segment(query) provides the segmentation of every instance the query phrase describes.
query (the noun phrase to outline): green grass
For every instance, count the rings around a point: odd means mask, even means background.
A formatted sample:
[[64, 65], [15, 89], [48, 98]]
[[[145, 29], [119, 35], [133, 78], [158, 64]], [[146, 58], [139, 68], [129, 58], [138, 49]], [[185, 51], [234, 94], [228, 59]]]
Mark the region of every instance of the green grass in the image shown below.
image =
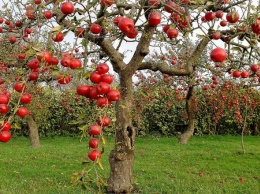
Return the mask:
[[[187, 194], [220, 194], [224, 193], [245, 194], [260, 194], [260, 137], [255, 137], [249, 136], [245, 138], [246, 153], [242, 154], [240, 141], [240, 137], [224, 136], [205, 136], [203, 137], [193, 137], [188, 145], [179, 145], [176, 138], [156, 138], [150, 137], [137, 139], [136, 144], [134, 176], [136, 192], [148, 194], [174, 193]], [[21, 194], [34, 193], [38, 194], [77, 193], [91, 193], [87, 191], [83, 191], [78, 187], [70, 187], [72, 173], [82, 171], [81, 162], [85, 160], [88, 150], [86, 141], [79, 143], [78, 138], [65, 138], [43, 139], [41, 141], [42, 147], [35, 149], [29, 147], [29, 140], [24, 138], [13, 139], [7, 144], [0, 143], [0, 194]], [[109, 173], [108, 154], [112, 147], [113, 139], [108, 139], [108, 145], [102, 158], [102, 163], [105, 169], [104, 173], [107, 177]], [[244, 178], [245, 182], [241, 183], [239, 180], [240, 176]], [[204, 172], [204, 176], [199, 176], [199, 172]]]

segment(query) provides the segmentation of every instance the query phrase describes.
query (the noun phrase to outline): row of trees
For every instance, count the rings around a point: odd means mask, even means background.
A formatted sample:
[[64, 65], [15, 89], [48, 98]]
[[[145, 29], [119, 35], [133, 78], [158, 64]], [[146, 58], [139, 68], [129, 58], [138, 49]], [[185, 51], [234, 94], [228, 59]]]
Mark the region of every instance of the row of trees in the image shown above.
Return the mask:
[[[102, 113], [110, 105], [112, 99], [119, 100], [119, 93], [113, 88], [113, 98], [102, 90], [108, 88], [107, 84], [99, 84], [102, 74], [96, 69], [100, 63], [109, 62], [118, 78], [118, 87], [121, 99], [115, 104], [115, 146], [109, 157], [110, 165], [110, 175], [107, 182], [107, 191], [114, 193], [130, 193], [133, 188], [133, 171], [135, 138], [137, 130], [135, 126], [136, 119], [134, 114], [137, 102], [134, 94], [133, 79], [138, 71], [151, 83], [159, 81], [149, 72], [160, 72], [159, 76], [163, 76], [170, 90], [180, 88], [180, 93], [184, 90], [182, 97], [177, 97], [177, 101], [185, 100], [187, 130], [179, 135], [180, 143], [186, 143], [194, 132], [196, 120], [203, 113], [196, 111], [197, 92], [202, 90], [196, 89], [198, 85], [205, 91], [208, 87], [211, 79], [210, 88], [217, 88], [216, 93], [212, 92], [213, 101], [205, 101], [206, 107], [215, 111], [214, 121], [210, 116], [211, 126], [217, 126], [229, 101], [231, 110], [235, 112], [238, 124], [245, 123], [249, 111], [247, 107], [253, 100], [246, 90], [246, 97], [231, 99], [224, 92], [225, 87], [234, 89], [232, 85], [224, 81], [232, 76], [236, 78], [236, 82], [240, 82], [239, 92], [242, 84], [244, 88], [251, 88], [259, 83], [259, 51], [258, 47], [260, 30], [259, 3], [251, 0], [244, 1], [224, 0], [214, 1], [210, 0], [194, 1], [185, 0], [163, 1], [159, 0], [121, 1], [104, 0], [100, 1], [63, 1], [49, 0], [19, 1], [8, 2], [2, 6], [0, 18], [1, 48], [0, 54], [1, 60], [1, 83], [3, 87], [2, 94], [8, 97], [0, 103], [1, 123], [8, 123], [16, 115], [27, 118], [31, 139], [35, 140], [32, 144], [39, 146], [36, 118], [30, 115], [29, 108], [32, 94], [41, 97], [37, 91], [42, 87], [49, 87], [55, 97], [57, 84], [65, 88], [70, 86], [76, 90], [79, 86], [85, 86], [85, 96], [94, 99]], [[13, 88], [17, 93], [17, 101], [12, 101], [16, 95], [11, 96]], [[238, 102], [245, 103], [238, 110]], [[1, 135], [8, 134], [3, 127]], [[85, 133], [89, 124], [86, 122], [84, 129]], [[67, 36], [70, 42], [64, 42]], [[27, 95], [23, 96], [26, 91]]]

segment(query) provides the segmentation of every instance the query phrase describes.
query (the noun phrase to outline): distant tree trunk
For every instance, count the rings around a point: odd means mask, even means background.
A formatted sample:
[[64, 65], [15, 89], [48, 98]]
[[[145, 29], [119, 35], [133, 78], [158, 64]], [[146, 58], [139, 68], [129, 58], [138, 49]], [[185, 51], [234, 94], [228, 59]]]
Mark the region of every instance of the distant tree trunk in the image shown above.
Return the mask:
[[255, 136], [259, 134], [259, 130], [258, 125], [257, 123], [253, 123], [252, 128], [251, 132], [252, 130], [251, 134]]
[[187, 129], [183, 134], [179, 133], [178, 134], [178, 139], [180, 144], [187, 144], [188, 142], [188, 141], [193, 134], [194, 133], [195, 117], [194, 108], [192, 99], [193, 95], [193, 90], [194, 86], [190, 86], [188, 90], [188, 92], [186, 98], [186, 109], [188, 116], [188, 124]]
[[30, 145], [31, 147], [36, 148], [40, 147], [39, 135], [38, 131], [38, 127], [36, 123], [31, 115], [30, 115], [26, 117], [28, 126], [29, 128]]
[[115, 146], [113, 151], [111, 151], [109, 159], [110, 163], [110, 176], [108, 180], [108, 184], [107, 189], [109, 193], [130, 193], [133, 188], [133, 175], [134, 155], [135, 129], [132, 125], [132, 119], [131, 115], [133, 103], [132, 79], [132, 75], [128, 75], [125, 71], [120, 77], [121, 99], [117, 102], [116, 109], [116, 123], [115, 142]]

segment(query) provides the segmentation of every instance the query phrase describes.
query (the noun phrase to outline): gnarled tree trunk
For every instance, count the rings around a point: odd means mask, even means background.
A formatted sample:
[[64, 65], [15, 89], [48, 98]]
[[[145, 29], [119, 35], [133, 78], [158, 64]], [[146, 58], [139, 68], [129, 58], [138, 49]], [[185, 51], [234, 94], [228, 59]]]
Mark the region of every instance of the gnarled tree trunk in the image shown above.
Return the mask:
[[109, 160], [110, 162], [110, 176], [108, 180], [108, 184], [107, 189], [109, 193], [130, 193], [133, 188], [133, 174], [132, 176], [134, 161], [134, 151], [135, 133], [135, 129], [132, 125], [132, 119], [131, 115], [132, 107], [133, 96], [132, 85], [132, 75], [126, 72], [122, 72], [120, 76], [121, 98], [118, 102], [116, 106], [116, 124], [115, 141], [115, 145], [114, 149], [110, 154]]
[[186, 109], [188, 116], [188, 124], [187, 129], [183, 134], [179, 133], [178, 135], [178, 139], [180, 144], [187, 144], [188, 142], [188, 141], [193, 134], [194, 132], [195, 119], [195, 115], [193, 107], [193, 99], [192, 101], [193, 93], [193, 87], [195, 86], [190, 86], [188, 90], [188, 92], [186, 98]]
[[40, 147], [39, 135], [38, 131], [38, 127], [36, 123], [31, 115], [29, 115], [25, 118], [27, 119], [27, 123], [29, 128], [30, 146], [34, 148], [36, 148]]

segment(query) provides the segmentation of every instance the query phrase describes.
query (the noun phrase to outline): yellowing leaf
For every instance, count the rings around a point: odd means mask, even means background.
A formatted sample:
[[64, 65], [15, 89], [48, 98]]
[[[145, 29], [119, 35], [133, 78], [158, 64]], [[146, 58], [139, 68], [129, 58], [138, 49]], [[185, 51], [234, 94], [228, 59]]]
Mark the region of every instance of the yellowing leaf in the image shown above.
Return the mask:
[[105, 146], [106, 143], [106, 138], [105, 140], [104, 136], [102, 136], [102, 141]]
[[62, 28], [62, 26], [57, 26], [51, 29], [52, 32], [60, 31]]
[[101, 164], [99, 157], [97, 161], [97, 162], [99, 166], [103, 171], [104, 169], [102, 163]]

